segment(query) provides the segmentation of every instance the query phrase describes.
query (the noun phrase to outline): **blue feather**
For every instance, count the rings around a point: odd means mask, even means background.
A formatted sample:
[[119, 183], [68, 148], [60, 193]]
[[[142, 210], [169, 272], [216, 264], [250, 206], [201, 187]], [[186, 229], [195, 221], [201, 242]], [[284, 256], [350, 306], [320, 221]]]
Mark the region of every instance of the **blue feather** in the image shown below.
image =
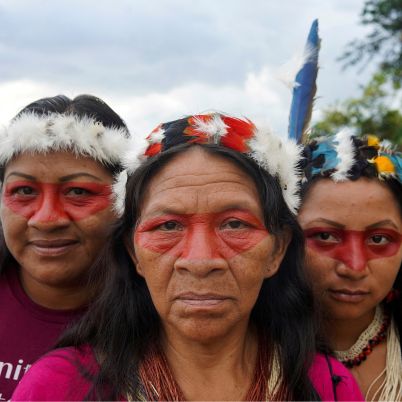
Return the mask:
[[317, 175], [322, 172], [330, 170], [335, 169], [339, 162], [338, 154], [335, 147], [336, 143], [331, 139], [324, 141], [319, 143], [316, 149], [312, 153], [312, 161], [318, 160], [321, 155], [322, 160], [322, 164], [318, 166], [313, 166], [312, 171], [312, 175]]
[[296, 75], [295, 84], [293, 91], [293, 96], [289, 119], [289, 138], [296, 140], [298, 143], [302, 142], [303, 134], [308, 127], [311, 117], [313, 103], [316, 90], [316, 81], [318, 69], [318, 55], [320, 44], [320, 39], [318, 35], [318, 20], [314, 20], [310, 29], [304, 53], [308, 56], [303, 65]]

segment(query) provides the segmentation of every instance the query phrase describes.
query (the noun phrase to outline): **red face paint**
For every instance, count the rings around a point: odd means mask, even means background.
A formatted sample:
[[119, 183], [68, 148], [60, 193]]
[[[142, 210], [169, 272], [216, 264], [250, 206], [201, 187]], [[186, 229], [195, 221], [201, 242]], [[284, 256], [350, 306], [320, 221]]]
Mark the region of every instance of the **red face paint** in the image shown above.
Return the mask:
[[315, 227], [304, 231], [308, 247], [319, 253], [340, 261], [352, 269], [359, 270], [364, 270], [369, 260], [393, 256], [398, 252], [402, 239], [402, 235], [394, 230], [386, 228], [377, 228], [364, 231], [344, 230], [331, 228]]
[[6, 185], [3, 198], [5, 205], [15, 213], [20, 215], [29, 220], [34, 219], [41, 222], [53, 222], [61, 219], [78, 220], [83, 219], [100, 211], [108, 207], [111, 202], [111, 189], [109, 185], [90, 182], [47, 183], [27, 181], [15, 181]]
[[168, 253], [176, 257], [181, 257], [189, 259], [205, 259], [222, 257], [228, 259], [248, 250], [255, 246], [269, 235], [265, 227], [253, 214], [243, 210], [230, 210], [221, 213], [189, 214], [176, 214], [159, 216], [148, 220], [140, 224], [135, 232], [135, 242], [141, 246], [160, 254]]

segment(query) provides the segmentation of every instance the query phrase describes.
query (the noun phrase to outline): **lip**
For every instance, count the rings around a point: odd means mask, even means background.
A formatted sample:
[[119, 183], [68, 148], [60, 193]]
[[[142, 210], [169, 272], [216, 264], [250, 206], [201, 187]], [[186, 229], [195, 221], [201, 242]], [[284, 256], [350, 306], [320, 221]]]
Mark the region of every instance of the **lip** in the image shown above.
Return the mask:
[[78, 241], [74, 239], [58, 239], [50, 240], [40, 239], [38, 240], [34, 240], [29, 242], [35, 253], [41, 256], [59, 256], [65, 254], [69, 252], [78, 245]]
[[227, 296], [213, 293], [195, 293], [189, 292], [191, 293], [187, 293], [181, 294], [174, 299], [185, 304], [189, 306], [198, 307], [204, 307], [204, 308], [217, 306], [232, 298]]
[[332, 298], [338, 301], [350, 303], [358, 303], [364, 300], [369, 294], [369, 292], [364, 290], [358, 289], [351, 289], [343, 288], [341, 289], [329, 289], [329, 293]]

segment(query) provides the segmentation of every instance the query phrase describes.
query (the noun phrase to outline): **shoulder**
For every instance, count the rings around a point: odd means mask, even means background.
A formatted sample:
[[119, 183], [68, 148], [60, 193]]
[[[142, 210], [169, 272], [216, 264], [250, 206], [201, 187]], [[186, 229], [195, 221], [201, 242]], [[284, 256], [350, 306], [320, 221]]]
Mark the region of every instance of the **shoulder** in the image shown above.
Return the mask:
[[87, 346], [79, 349], [75, 348], [67, 348], [55, 350], [46, 355], [37, 361], [29, 370], [17, 387], [13, 395], [12, 400], [16, 401], [29, 400], [33, 401], [44, 400], [83, 400], [91, 388], [91, 376], [97, 372], [98, 366], [91, 349]]
[[[309, 370], [309, 376], [316, 390], [319, 394], [322, 400], [336, 400], [341, 401], [345, 400], [352, 401], [363, 401], [364, 399], [356, 381], [353, 376], [339, 361], [332, 357], [317, 353]], [[334, 398], [334, 389], [336, 393], [336, 398]]]

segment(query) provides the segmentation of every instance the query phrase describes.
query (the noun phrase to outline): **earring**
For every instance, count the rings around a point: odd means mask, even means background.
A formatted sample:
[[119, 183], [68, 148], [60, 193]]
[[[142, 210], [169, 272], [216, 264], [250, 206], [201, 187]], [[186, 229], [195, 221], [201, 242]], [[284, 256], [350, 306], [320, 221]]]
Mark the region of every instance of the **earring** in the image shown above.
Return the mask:
[[396, 289], [391, 289], [389, 293], [387, 295], [384, 302], [389, 303], [393, 301], [396, 300], [400, 297], [400, 291]]

